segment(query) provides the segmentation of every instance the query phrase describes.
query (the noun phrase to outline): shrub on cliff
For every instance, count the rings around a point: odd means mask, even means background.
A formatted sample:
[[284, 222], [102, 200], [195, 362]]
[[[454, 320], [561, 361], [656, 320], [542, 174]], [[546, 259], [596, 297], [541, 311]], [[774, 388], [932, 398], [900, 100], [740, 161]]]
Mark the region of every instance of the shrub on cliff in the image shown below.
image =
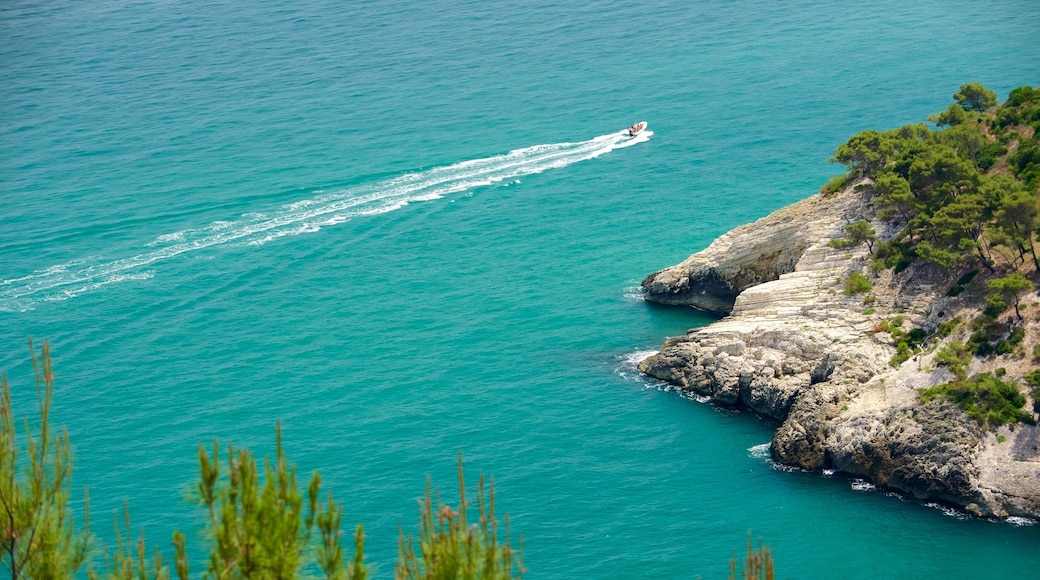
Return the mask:
[[861, 221], [846, 225], [844, 229], [844, 234], [842, 238], [832, 239], [827, 246], [838, 249], [847, 249], [856, 247], [865, 242], [868, 244], [868, 251], [873, 254], [873, 248], [876, 237], [876, 232], [867, 220], [859, 220]]
[[935, 366], [943, 366], [949, 369], [958, 379], [963, 380], [967, 378], [966, 371], [971, 362], [972, 357], [972, 353], [968, 347], [963, 343], [959, 341], [951, 341], [938, 350], [933, 360]]
[[872, 288], [872, 285], [867, 277], [861, 273], [857, 272], [850, 272], [845, 280], [844, 287], [844, 291], [845, 295], [850, 296], [857, 294], [869, 292]]
[[1022, 422], [1035, 425], [1032, 415], [1022, 409], [1026, 402], [1025, 397], [1015, 382], [1005, 382], [991, 373], [986, 372], [975, 376], [970, 379], [958, 380], [921, 390], [919, 395], [922, 402], [927, 402], [937, 396], [943, 396], [965, 409], [967, 413], [985, 427], [992, 428], [1008, 423]]
[[883, 321], [877, 326], [880, 331], [889, 333], [896, 348], [896, 353], [889, 361], [890, 366], [897, 368], [913, 355], [921, 352], [923, 344], [929, 333], [924, 328], [913, 328], [908, 332], [901, 329], [905, 320], [903, 316], [897, 316], [890, 320]]

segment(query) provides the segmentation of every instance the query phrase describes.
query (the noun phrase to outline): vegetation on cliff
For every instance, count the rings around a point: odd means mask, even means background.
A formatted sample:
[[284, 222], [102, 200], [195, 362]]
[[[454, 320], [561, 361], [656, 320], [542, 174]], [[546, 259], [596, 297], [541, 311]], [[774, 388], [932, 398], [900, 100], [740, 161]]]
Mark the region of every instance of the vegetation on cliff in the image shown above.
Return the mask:
[[[922, 122], [883, 132], [868, 130], [855, 135], [837, 149], [833, 160], [844, 164], [848, 170], [845, 176], [830, 186], [849, 184], [857, 180], [870, 179], [882, 219], [906, 224], [899, 236], [878, 244], [876, 258], [887, 267], [901, 269], [917, 258], [950, 268], [980, 265], [992, 271], [999, 267], [1018, 269], [1028, 261], [1040, 268], [1034, 241], [1040, 222], [1037, 190], [1040, 185], [1040, 91], [1027, 86], [1015, 89], [1005, 103], [996, 107], [996, 95], [976, 83], [963, 85], [947, 111], [928, 118], [938, 126], [934, 130]], [[853, 243], [866, 240], [869, 224], [850, 224], [846, 239]]]
[[[928, 119], [935, 127], [920, 123], [882, 132], [870, 130], [856, 134], [836, 150], [833, 161], [846, 165], [847, 173], [824, 187], [824, 194], [854, 184], [871, 190], [878, 220], [897, 226], [897, 235], [878, 241], [873, 227], [865, 218], [846, 226], [844, 236], [831, 242], [833, 248], [851, 248], [867, 242], [874, 274], [891, 267], [897, 274], [916, 261], [933, 263], [959, 277], [946, 294], [952, 297], [974, 287], [964, 298], [977, 299], [979, 314], [962, 331], [971, 334], [966, 341], [949, 341], [937, 355], [935, 364], [949, 368], [958, 379], [921, 393], [925, 400], [940, 394], [960, 404], [971, 416], [990, 426], [1016, 421], [1033, 422], [1032, 414], [1021, 410], [1026, 401], [1015, 378], [1006, 381], [985, 372], [970, 378], [965, 375], [973, 357], [982, 358], [1003, 355], [1024, 358], [1025, 322], [1020, 306], [1040, 271], [1040, 254], [1036, 248], [1040, 224], [1040, 91], [1026, 86], [1012, 90], [1004, 103], [998, 105], [997, 95], [978, 83], [963, 84], [948, 109]], [[891, 362], [895, 367], [920, 350], [921, 341], [899, 340], [909, 334], [896, 330], [892, 336], [900, 350]], [[910, 331], [942, 339], [952, 333], [959, 321], [951, 328]], [[981, 270], [984, 274], [975, 285], [969, 286]], [[1014, 317], [1004, 314], [1013, 307]]]

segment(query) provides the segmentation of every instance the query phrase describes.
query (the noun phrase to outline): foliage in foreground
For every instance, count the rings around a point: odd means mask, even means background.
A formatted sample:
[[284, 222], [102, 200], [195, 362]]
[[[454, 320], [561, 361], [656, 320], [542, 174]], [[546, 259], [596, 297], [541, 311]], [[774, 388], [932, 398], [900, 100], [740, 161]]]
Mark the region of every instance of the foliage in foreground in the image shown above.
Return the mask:
[[[312, 545], [312, 535], [316, 526], [321, 540], [314, 549], [313, 557], [325, 578], [364, 578], [362, 526], [358, 526], [355, 536], [355, 560], [346, 566], [339, 543], [342, 508], [329, 493], [323, 506], [320, 497], [320, 476], [315, 471], [307, 488], [306, 513], [303, 508], [303, 496], [296, 481], [295, 468], [289, 464], [283, 451], [280, 424], [276, 431], [276, 456], [273, 464], [266, 458], [262, 485], [255, 456], [246, 449], [235, 450], [229, 443], [226, 459], [226, 476], [222, 478], [218, 443], [214, 440], [212, 457], [199, 445], [200, 480], [197, 490], [207, 510], [214, 544], [206, 567], [207, 575], [214, 578], [294, 578]], [[184, 535], [177, 531], [175, 538], [177, 567], [182, 579], [187, 577], [187, 560]]]
[[15, 424], [12, 412], [9, 386], [5, 374], [0, 380], [0, 501], [3, 510], [0, 514], [0, 566], [8, 570], [13, 578], [70, 578], [87, 560], [90, 540], [88, 519], [83, 531], [76, 531], [73, 515], [69, 505], [72, 467], [68, 433], [52, 434], [49, 418], [53, 379], [48, 343], [44, 342], [39, 358], [30, 340], [30, 346], [40, 413], [40, 425], [34, 434], [26, 420], [24, 426], [26, 452], [24, 460], [19, 457]]
[[406, 540], [403, 530], [399, 539], [399, 557], [395, 572], [395, 578], [453, 579], [458, 578], [489, 579], [511, 579], [515, 568], [519, 579], [524, 570], [522, 563], [522, 537], [520, 552], [514, 552], [509, 543], [508, 516], [506, 518], [505, 545], [500, 544], [494, 510], [494, 488], [493, 481], [486, 497], [484, 477], [480, 476], [477, 490], [478, 502], [478, 523], [469, 524], [461, 455], [458, 466], [460, 496], [458, 512], [440, 501], [439, 493], [434, 493], [435, 499], [431, 499], [430, 481], [428, 482], [424, 499], [420, 501], [421, 513], [417, 554], [414, 539], [409, 535]]
[[758, 550], [752, 547], [750, 531], [747, 540], [745, 557], [739, 566], [735, 556], [731, 559], [729, 580], [774, 580], [774, 571], [772, 551], [768, 546], [763, 545], [760, 541]]
[[[342, 507], [329, 493], [323, 502], [320, 495], [320, 475], [313, 473], [304, 495], [282, 447], [279, 425], [275, 459], [265, 458], [262, 471], [253, 453], [228, 445], [226, 456], [221, 456], [216, 440], [211, 455], [200, 445], [198, 495], [210, 518], [206, 536], [212, 541], [203, 578], [293, 578], [318, 574], [325, 578], [362, 580], [368, 576], [363, 554], [364, 538], [360, 525], [354, 537], [354, 555], [348, 562], [340, 544]], [[26, 457], [20, 457], [7, 377], [0, 381], [0, 523], [0, 569], [13, 578], [73, 578], [86, 564], [88, 577], [118, 580], [171, 578], [171, 569], [157, 549], [149, 559], [144, 536], [132, 542], [129, 508], [124, 506], [123, 522], [115, 521], [115, 550], [103, 547], [104, 572], [98, 572], [88, 563], [98, 542], [90, 534], [88, 517], [84, 528], [78, 531], [69, 504], [72, 463], [68, 434], [53, 435], [49, 415], [53, 385], [49, 345], [44, 341], [39, 358], [30, 341], [40, 409], [40, 425], [34, 432], [25, 421]], [[401, 559], [396, 570], [396, 578], [511, 579], [522, 574], [522, 552], [512, 550], [508, 528], [500, 536], [495, 518], [493, 483], [490, 494], [485, 497], [483, 475], [477, 488], [479, 524], [469, 526], [461, 454], [459, 460], [460, 511], [432, 502], [429, 487], [420, 507], [420, 529], [415, 550], [412, 538], [400, 539]], [[185, 534], [174, 532], [173, 572], [181, 579], [190, 578]]]
[[[363, 557], [364, 538], [360, 524], [355, 535], [354, 555], [348, 563], [340, 546], [342, 506], [329, 493], [324, 503], [320, 498], [320, 476], [314, 472], [307, 487], [306, 501], [282, 447], [280, 424], [276, 431], [276, 458], [264, 458], [262, 474], [253, 453], [228, 445], [226, 457], [221, 457], [219, 444], [214, 440], [212, 455], [200, 444], [198, 495], [210, 518], [206, 537], [213, 541], [203, 578], [239, 579], [254, 578], [266, 579], [308, 577], [320, 570], [321, 578], [364, 580], [369, 573]], [[88, 517], [83, 531], [77, 530], [69, 504], [71, 449], [67, 433], [52, 436], [49, 415], [53, 385], [49, 344], [44, 342], [38, 358], [30, 340], [40, 411], [40, 424], [35, 433], [25, 421], [26, 458], [20, 460], [7, 378], [0, 379], [0, 505], [0, 568], [13, 578], [72, 578], [86, 565], [90, 579], [128, 580], [169, 579], [172, 571], [157, 549], [149, 559], [144, 534], [132, 542], [129, 508], [124, 505], [122, 522], [115, 518], [115, 549], [103, 548], [104, 573], [98, 573], [89, 562], [97, 542], [90, 534]], [[485, 478], [481, 474], [477, 487], [477, 521], [471, 520], [460, 453], [458, 467], [459, 500], [458, 511], [443, 503], [429, 481], [420, 506], [419, 533], [415, 538], [401, 531], [395, 579], [506, 580], [523, 577], [522, 548], [512, 549], [507, 515], [502, 535], [495, 514], [493, 480], [485, 493]], [[730, 562], [730, 579], [773, 579], [772, 552], [765, 545], [752, 550], [749, 532], [746, 556], [739, 566], [735, 557]], [[190, 578], [185, 534], [175, 531], [173, 569], [179, 579]]]

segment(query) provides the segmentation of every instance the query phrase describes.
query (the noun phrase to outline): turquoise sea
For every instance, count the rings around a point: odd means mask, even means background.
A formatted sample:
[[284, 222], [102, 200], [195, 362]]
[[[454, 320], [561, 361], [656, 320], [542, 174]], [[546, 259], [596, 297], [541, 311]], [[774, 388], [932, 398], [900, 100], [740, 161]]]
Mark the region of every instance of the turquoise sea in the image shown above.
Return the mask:
[[[639, 376], [633, 364], [667, 338], [711, 320], [691, 310], [655, 307], [642, 302], [637, 284], [646, 274], [680, 261], [725, 231], [813, 193], [842, 168], [827, 163], [834, 149], [858, 130], [894, 128], [944, 110], [961, 83], [981, 82], [1004, 98], [1013, 87], [1040, 84], [1040, 5], [1033, 0], [877, 2], [724, 0], [627, 2], [410, 0], [257, 2], [7, 0], [0, 5], [0, 362], [13, 386], [17, 412], [30, 414], [35, 404], [26, 338], [51, 340], [57, 377], [53, 419], [67, 427], [75, 450], [75, 488], [89, 487], [94, 530], [111, 542], [110, 519], [125, 503], [151, 545], [167, 548], [172, 530], [200, 530], [203, 514], [186, 496], [197, 475], [196, 446], [217, 439], [271, 454], [276, 421], [282, 421], [286, 449], [302, 474], [317, 469], [345, 507], [344, 528], [363, 522], [376, 578], [391, 578], [399, 525], [414, 531], [427, 475], [451, 502], [459, 452], [472, 482], [481, 471], [495, 480], [499, 508], [521, 536], [530, 578], [721, 578], [749, 531], [772, 547], [781, 578], [1034, 578], [1040, 568], [1040, 524], [985, 521], [881, 492], [846, 477], [777, 469], [764, 451], [774, 427], [752, 416], [684, 399]], [[626, 142], [618, 133], [635, 120], [647, 120], [653, 135]]]

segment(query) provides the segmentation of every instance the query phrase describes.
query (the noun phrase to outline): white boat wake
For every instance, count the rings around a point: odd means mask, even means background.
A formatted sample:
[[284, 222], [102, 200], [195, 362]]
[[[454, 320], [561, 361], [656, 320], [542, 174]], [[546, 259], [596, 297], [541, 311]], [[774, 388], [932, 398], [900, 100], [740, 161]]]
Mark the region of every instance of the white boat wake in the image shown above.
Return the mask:
[[624, 130], [580, 142], [537, 145], [486, 158], [476, 159], [408, 174], [379, 182], [354, 186], [288, 204], [266, 213], [247, 213], [232, 221], [218, 221], [201, 228], [184, 230], [159, 236], [137, 253], [128, 257], [106, 260], [79, 260], [58, 265], [20, 277], [0, 281], [0, 312], [26, 311], [43, 301], [64, 300], [112, 283], [150, 278], [151, 274], [142, 270], [151, 264], [186, 253], [234, 243], [252, 245], [259, 245], [280, 237], [315, 232], [322, 227], [342, 223], [354, 217], [386, 213], [414, 202], [435, 200], [445, 196], [566, 166], [647, 141], [654, 133], [644, 130], [633, 138]]

